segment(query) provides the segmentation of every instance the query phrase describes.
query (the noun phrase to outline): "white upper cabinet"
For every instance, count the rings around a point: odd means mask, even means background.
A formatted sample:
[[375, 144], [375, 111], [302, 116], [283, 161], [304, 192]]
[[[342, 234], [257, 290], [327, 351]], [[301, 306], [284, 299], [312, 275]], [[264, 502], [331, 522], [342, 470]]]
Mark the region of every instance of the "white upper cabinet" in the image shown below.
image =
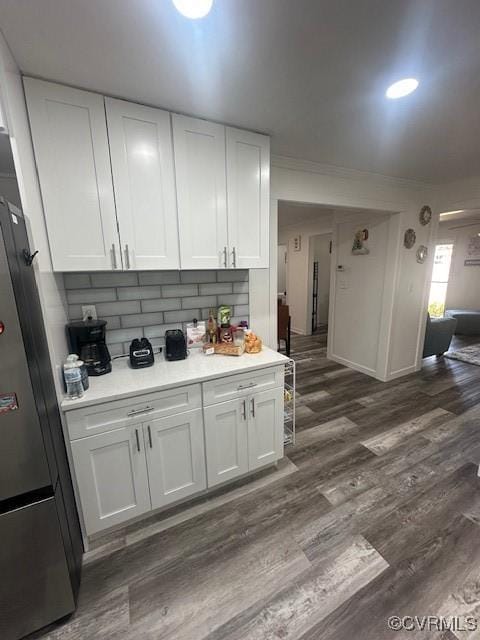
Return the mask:
[[193, 118], [173, 114], [173, 130], [180, 244], [180, 259], [182, 269], [224, 268], [228, 266], [228, 251], [226, 195], [225, 146], [225, 126]]
[[125, 269], [179, 269], [177, 213], [170, 114], [164, 111], [120, 100], [106, 98], [105, 102], [118, 223], [122, 248], [123, 265]]
[[226, 127], [227, 198], [230, 263], [232, 267], [245, 268], [267, 268], [269, 264], [269, 218], [270, 196], [270, 142], [267, 136], [242, 130]]
[[25, 90], [46, 219], [46, 224], [54, 270], [61, 271], [84, 270], [103, 270], [121, 267], [107, 133], [103, 96], [35, 79], [25, 78]]

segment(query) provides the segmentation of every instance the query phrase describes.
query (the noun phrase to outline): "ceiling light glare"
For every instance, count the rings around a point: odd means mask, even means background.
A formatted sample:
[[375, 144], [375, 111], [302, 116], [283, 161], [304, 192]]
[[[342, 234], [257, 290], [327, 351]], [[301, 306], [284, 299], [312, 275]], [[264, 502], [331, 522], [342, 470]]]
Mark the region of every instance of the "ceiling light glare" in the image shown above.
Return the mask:
[[205, 17], [210, 11], [213, 4], [213, 0], [172, 0], [175, 7], [182, 15], [190, 19], [199, 19]]
[[454, 210], [450, 211], [444, 212], [440, 214], [440, 217], [444, 216], [448, 216], [460, 213], [461, 213], [465, 210]]
[[419, 82], [414, 78], [407, 78], [398, 81], [388, 87], [385, 94], [387, 98], [392, 99], [397, 99], [408, 95], [417, 89]]

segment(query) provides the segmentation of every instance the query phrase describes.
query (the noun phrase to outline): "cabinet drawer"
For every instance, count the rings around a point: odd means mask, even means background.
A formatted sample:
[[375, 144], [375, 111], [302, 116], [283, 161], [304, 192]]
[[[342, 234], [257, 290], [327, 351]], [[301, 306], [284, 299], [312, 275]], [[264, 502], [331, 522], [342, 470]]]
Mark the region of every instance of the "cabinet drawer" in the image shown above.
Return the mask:
[[204, 406], [212, 405], [245, 396], [245, 395], [277, 387], [283, 386], [284, 380], [284, 370], [283, 366], [277, 366], [255, 371], [251, 373], [238, 374], [224, 377], [203, 383], [203, 390]]
[[200, 384], [196, 384], [134, 397], [91, 406], [71, 411], [66, 414], [67, 423], [70, 440], [73, 440], [119, 428], [131, 424], [145, 421], [160, 417], [172, 415], [194, 409], [201, 408], [201, 391]]

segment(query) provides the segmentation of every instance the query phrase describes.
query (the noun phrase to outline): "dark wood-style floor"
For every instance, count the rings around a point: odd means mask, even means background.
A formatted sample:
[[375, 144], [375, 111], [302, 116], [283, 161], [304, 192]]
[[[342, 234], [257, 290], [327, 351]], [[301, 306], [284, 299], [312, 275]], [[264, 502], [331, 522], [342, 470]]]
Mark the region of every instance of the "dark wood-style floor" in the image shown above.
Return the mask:
[[388, 616], [474, 616], [480, 620], [480, 479], [476, 476], [480, 459], [480, 367], [442, 358], [428, 358], [421, 372], [385, 384], [326, 360], [326, 335], [293, 338], [293, 357], [297, 360], [297, 444], [285, 452], [297, 468], [251, 493], [244, 493], [173, 527], [127, 545], [115, 540], [105, 555], [85, 565], [78, 611], [70, 620], [34, 637], [71, 640], [162, 640], [382, 640], [386, 638], [428, 638], [450, 640], [458, 636], [451, 632], [391, 632], [387, 627]]

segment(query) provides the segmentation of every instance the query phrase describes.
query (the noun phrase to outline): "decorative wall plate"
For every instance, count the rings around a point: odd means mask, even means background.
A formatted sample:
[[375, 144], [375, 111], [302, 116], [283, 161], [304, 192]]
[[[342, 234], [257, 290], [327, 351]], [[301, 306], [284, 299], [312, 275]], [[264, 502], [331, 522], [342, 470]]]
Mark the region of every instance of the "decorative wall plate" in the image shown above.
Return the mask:
[[423, 264], [425, 261], [427, 257], [428, 253], [428, 248], [424, 245], [420, 245], [417, 250], [416, 255], [416, 259], [418, 263]]
[[413, 228], [410, 228], [405, 231], [404, 238], [404, 244], [405, 248], [410, 249], [413, 247], [416, 241], [416, 234]]
[[423, 206], [420, 212], [419, 217], [420, 223], [424, 226], [428, 224], [431, 220], [432, 216], [432, 212], [430, 207], [428, 205], [424, 205], [426, 206]]

